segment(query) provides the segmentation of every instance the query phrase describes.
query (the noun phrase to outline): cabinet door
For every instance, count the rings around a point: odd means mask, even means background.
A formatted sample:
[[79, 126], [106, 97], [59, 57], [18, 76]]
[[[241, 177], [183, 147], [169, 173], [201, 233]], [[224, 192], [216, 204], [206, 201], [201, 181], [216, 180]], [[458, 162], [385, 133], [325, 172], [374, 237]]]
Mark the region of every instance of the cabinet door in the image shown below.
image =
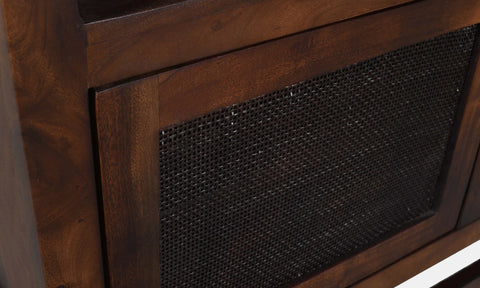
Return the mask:
[[108, 264], [113, 287], [284, 287], [333, 287], [346, 286], [387, 265], [450, 230], [455, 226], [479, 141], [478, 116], [479, 89], [471, 80], [478, 78], [475, 42], [477, 25], [442, 29], [401, 27], [397, 34], [371, 32], [381, 19], [368, 18], [330, 26], [207, 60], [96, 92], [96, 111]]

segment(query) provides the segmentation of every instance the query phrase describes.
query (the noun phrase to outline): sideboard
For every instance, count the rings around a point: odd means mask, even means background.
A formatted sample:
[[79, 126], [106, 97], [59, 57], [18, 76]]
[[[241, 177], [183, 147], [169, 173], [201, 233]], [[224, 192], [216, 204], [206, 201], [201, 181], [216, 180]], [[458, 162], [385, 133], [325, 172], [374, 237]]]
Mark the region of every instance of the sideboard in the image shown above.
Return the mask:
[[0, 210], [0, 287], [98, 288], [109, 287], [393, 287], [480, 239], [480, 161], [476, 161], [480, 142], [480, 3], [476, 0], [304, 0], [298, 1], [276, 0], [1, 0], [0, 152], [2, 156]]

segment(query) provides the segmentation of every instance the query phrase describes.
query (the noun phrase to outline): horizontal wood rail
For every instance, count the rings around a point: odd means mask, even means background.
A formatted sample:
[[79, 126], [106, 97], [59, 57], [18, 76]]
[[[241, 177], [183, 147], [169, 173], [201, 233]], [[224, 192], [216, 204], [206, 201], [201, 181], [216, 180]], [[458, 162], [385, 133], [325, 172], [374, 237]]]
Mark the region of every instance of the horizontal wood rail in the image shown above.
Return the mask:
[[90, 86], [98, 86], [190, 61], [226, 52], [347, 19], [409, 2], [413, 0], [304, 0], [300, 1], [278, 0], [248, 1], [226, 0], [199, 0], [195, 1], [186, 1], [144, 12], [87, 24], [88, 58]]
[[[365, 1], [358, 1], [358, 5], [347, 5], [350, 1], [314, 1], [308, 5], [307, 1], [294, 1], [304, 3], [297, 7], [290, 1], [260, 1], [260, 7], [250, 6], [259, 1], [241, 1], [227, 10], [226, 0], [208, 9], [199, 4], [203, 1], [188, 1], [148, 12], [86, 24], [88, 45], [87, 49], [89, 86], [96, 87], [142, 75], [223, 53], [314, 27], [325, 25], [336, 21], [342, 21], [307, 32], [317, 35], [325, 34], [332, 30], [342, 30], [362, 37], [363, 33], [378, 33], [377, 39], [381, 39], [386, 33], [395, 43], [395, 48], [436, 36], [443, 33], [480, 22], [480, 9], [476, 0], [427, 0], [411, 2], [401, 6], [343, 21], [342, 20], [384, 7], [379, 1], [368, 1], [370, 9], [361, 8]], [[356, 45], [352, 41], [342, 45]], [[393, 1], [399, 4], [409, 1]], [[346, 4], [350, 12], [345, 14]], [[300, 19], [291, 15], [303, 15]], [[276, 12], [267, 12], [271, 7]]]
[[480, 239], [480, 221], [477, 221], [457, 231], [451, 233], [423, 248], [411, 255], [404, 258], [390, 266], [363, 280], [352, 287], [353, 288], [384, 287], [393, 287], [400, 284], [424, 270], [430, 267]]

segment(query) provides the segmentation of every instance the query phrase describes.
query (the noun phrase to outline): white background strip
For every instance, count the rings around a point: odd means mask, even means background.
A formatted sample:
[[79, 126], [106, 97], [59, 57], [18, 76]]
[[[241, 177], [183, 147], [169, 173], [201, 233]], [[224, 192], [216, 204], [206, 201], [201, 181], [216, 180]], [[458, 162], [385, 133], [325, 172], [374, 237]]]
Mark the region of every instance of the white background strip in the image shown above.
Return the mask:
[[480, 241], [478, 241], [463, 249], [449, 257], [429, 268], [403, 283], [395, 287], [397, 288], [412, 288], [431, 287], [435, 285], [459, 271], [480, 259]]

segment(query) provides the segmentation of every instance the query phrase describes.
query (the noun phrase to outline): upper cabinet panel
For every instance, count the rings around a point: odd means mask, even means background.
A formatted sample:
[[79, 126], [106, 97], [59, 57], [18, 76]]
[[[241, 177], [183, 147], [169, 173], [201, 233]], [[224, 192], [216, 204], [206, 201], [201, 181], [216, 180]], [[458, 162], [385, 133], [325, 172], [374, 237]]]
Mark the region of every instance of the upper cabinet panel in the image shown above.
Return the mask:
[[[80, 9], [84, 15], [84, 20], [102, 20], [87, 24], [88, 56], [91, 86], [99, 86], [173, 66], [245, 47], [366, 14], [409, 2], [413, 0], [305, 0], [300, 1], [280, 0], [247, 1], [227, 0], [218, 1], [208, 0], [184, 1], [163, 0], [123, 1], [102, 1], [82, 0]], [[109, 19], [110, 17], [122, 15], [133, 11], [142, 12]]]

